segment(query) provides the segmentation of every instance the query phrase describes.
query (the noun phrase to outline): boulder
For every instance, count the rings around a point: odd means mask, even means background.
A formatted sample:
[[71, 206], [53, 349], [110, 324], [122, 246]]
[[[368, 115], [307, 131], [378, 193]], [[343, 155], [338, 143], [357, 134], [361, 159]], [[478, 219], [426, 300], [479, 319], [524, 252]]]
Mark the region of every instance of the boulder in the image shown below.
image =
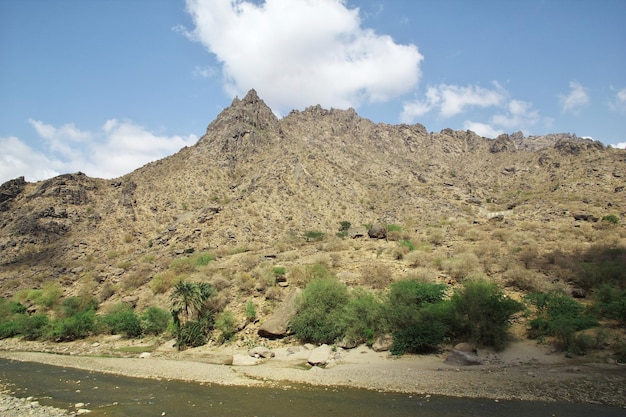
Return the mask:
[[271, 358], [275, 356], [274, 352], [272, 352], [269, 348], [262, 346], [258, 346], [253, 348], [248, 351], [249, 356], [259, 358]]
[[261, 361], [261, 359], [256, 358], [249, 355], [238, 354], [234, 354], [232, 360], [232, 365], [235, 366], [253, 366], [259, 364]]
[[372, 346], [372, 350], [376, 351], [377, 352], [389, 351], [393, 343], [393, 336], [389, 334], [385, 335], [382, 335], [377, 338]]
[[313, 366], [321, 366], [325, 365], [329, 362], [332, 352], [331, 347], [326, 344], [324, 344], [312, 350], [307, 360], [308, 363]]
[[473, 352], [467, 352], [459, 350], [454, 349], [450, 355], [444, 360], [445, 363], [451, 365], [464, 366], [475, 365], [479, 365], [483, 363], [481, 358]]
[[289, 321], [296, 313], [296, 300], [301, 291], [300, 289], [296, 288], [288, 294], [284, 301], [279, 306], [269, 319], [264, 322], [259, 328], [258, 333], [259, 336], [271, 339], [281, 338], [289, 335], [288, 325]]
[[383, 239], [387, 237], [387, 230], [385, 226], [379, 224], [375, 224], [370, 228], [368, 232], [368, 236], [373, 239]]

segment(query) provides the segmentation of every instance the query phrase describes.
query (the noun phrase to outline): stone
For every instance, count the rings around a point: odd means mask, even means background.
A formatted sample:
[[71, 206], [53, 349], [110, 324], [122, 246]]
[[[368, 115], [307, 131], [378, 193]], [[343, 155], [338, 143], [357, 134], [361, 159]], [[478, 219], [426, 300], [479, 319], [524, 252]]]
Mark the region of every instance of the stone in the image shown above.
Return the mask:
[[149, 358], [153, 355], [149, 352], [142, 352], [139, 356], [140, 359], [144, 359]]
[[455, 350], [463, 352], [476, 354], [477, 353], [477, 349], [471, 344], [466, 342], [462, 342], [454, 346], [454, 350]]
[[375, 224], [370, 228], [368, 232], [368, 236], [373, 239], [385, 239], [387, 236], [387, 230], [384, 226], [379, 224]]
[[263, 346], [258, 346], [253, 348], [248, 351], [249, 356], [254, 357], [267, 358], [271, 358], [275, 357], [275, 353], [268, 348]]
[[307, 360], [308, 363], [313, 366], [321, 366], [325, 365], [329, 362], [332, 351], [331, 346], [324, 344], [312, 350]]
[[483, 363], [481, 358], [474, 353], [461, 351], [456, 349], [451, 352], [451, 354], [443, 361], [447, 364], [452, 365], [462, 366], [479, 365]]
[[372, 351], [373, 349], [376, 353], [377, 352], [389, 351], [393, 343], [393, 336], [389, 334], [385, 334], [387, 335], [382, 335], [377, 338], [372, 346]]
[[253, 366], [259, 364], [261, 361], [261, 359], [256, 358], [249, 355], [238, 354], [234, 354], [232, 360], [232, 365], [235, 366]]
[[272, 316], [261, 325], [258, 330], [258, 335], [261, 337], [272, 339], [282, 338], [290, 334], [288, 327], [289, 320], [296, 314], [296, 300], [301, 291], [300, 289], [296, 288], [288, 294], [284, 301], [280, 304]]

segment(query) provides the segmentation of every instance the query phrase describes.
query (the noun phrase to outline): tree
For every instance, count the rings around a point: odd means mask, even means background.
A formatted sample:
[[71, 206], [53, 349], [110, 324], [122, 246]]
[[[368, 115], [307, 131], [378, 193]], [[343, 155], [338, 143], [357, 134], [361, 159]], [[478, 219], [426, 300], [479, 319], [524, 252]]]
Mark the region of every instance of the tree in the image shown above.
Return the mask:
[[203, 305], [202, 290], [198, 284], [194, 282], [180, 281], [175, 285], [173, 293], [170, 297], [172, 312], [178, 320], [179, 313], [184, 312], [185, 322], [188, 322], [193, 314], [199, 312]]

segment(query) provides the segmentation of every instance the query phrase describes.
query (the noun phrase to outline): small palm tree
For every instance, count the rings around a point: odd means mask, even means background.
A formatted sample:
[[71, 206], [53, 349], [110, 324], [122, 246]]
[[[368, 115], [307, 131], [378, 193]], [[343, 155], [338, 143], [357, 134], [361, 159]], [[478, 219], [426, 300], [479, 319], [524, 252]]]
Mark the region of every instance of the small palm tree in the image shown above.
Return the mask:
[[197, 314], [201, 309], [204, 303], [202, 291], [200, 287], [197, 283], [185, 281], [180, 281], [175, 285], [174, 290], [170, 297], [172, 311], [177, 313], [184, 312], [185, 322], [188, 322], [190, 318], [194, 313]]

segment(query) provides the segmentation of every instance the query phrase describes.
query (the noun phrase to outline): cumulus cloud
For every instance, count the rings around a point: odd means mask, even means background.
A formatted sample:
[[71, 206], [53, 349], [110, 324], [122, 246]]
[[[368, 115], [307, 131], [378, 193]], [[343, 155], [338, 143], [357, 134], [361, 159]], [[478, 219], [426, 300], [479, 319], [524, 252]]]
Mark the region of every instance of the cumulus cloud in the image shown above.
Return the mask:
[[622, 142], [615, 144], [611, 145], [612, 147], [622, 149], [626, 149], [626, 142]]
[[626, 112], [626, 88], [620, 90], [615, 93], [615, 97], [613, 101], [609, 102], [609, 108], [614, 111], [619, 112]]
[[42, 153], [36, 151], [15, 136], [0, 138], [0, 183], [21, 176], [25, 176], [27, 180], [32, 181], [40, 180], [52, 177], [60, 174], [63, 169], [63, 163], [55, 158], [50, 158]]
[[500, 135], [505, 132], [503, 130], [495, 128], [489, 124], [478, 122], [468, 121], [464, 121], [464, 129], [472, 131], [481, 136], [489, 138], [494, 138]]
[[562, 110], [562, 112], [566, 112], [575, 113], [579, 112], [580, 108], [590, 103], [590, 99], [585, 88], [579, 83], [575, 81], [569, 82], [570, 90], [568, 94], [560, 95], [559, 98]]
[[469, 108], [476, 107], [484, 108], [485, 107], [499, 106], [506, 100], [506, 92], [498, 83], [494, 83], [494, 88], [490, 89], [474, 85], [461, 86], [444, 84], [427, 87], [424, 100], [416, 100], [404, 103], [403, 110], [401, 114], [401, 120], [406, 123], [410, 123], [420, 116], [432, 111], [437, 111], [439, 115], [444, 118], [448, 118], [467, 111]]
[[185, 146], [192, 146], [198, 139], [196, 135], [178, 136], [158, 135], [131, 121], [122, 121], [111, 119], [105, 122], [101, 128], [93, 132], [79, 130], [72, 124], [58, 127], [30, 118], [29, 122], [41, 139], [36, 149], [16, 137], [0, 138], [0, 182], [20, 176], [25, 176], [28, 181], [35, 181], [52, 177], [64, 173], [81, 171], [91, 176], [105, 178], [114, 178], [125, 174], [149, 162], [163, 158], [176, 152]]
[[365, 102], [383, 102], [408, 92], [416, 86], [421, 76], [419, 65], [423, 58], [415, 45], [400, 45], [389, 36], [378, 34], [370, 29], [362, 27], [358, 8], [349, 8], [342, 0], [267, 0], [263, 2], [236, 0], [187, 0], [186, 7], [194, 22], [194, 28], [185, 32], [186, 36], [199, 42], [221, 62], [225, 90], [231, 96], [244, 94], [249, 88], [255, 88], [275, 111], [282, 112], [315, 104], [339, 108], [356, 107]]
[[507, 112], [494, 115], [491, 119], [491, 123], [500, 126], [509, 130], [518, 129], [535, 125], [539, 119], [539, 112], [533, 108], [532, 103], [514, 99], [509, 101], [507, 108]]

